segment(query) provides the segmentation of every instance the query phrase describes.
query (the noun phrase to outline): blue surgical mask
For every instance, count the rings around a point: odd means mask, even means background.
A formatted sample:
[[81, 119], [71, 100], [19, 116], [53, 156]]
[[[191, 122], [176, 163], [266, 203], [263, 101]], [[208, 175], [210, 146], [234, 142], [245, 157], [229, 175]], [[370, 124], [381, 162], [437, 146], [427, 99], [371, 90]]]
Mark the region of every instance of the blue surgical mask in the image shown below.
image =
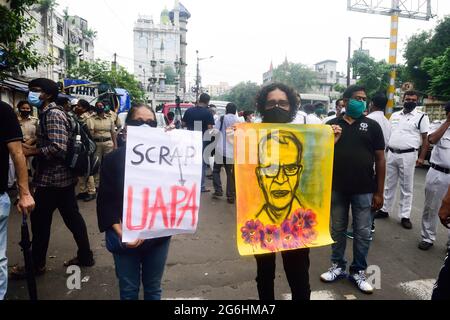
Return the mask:
[[362, 117], [364, 112], [365, 111], [367, 107], [367, 103], [364, 101], [359, 101], [351, 98], [346, 109], [346, 115], [354, 119], [358, 119]]
[[40, 98], [41, 93], [39, 92], [34, 92], [30, 91], [28, 97], [28, 101], [31, 105], [32, 106], [39, 108], [42, 106], [43, 102]]

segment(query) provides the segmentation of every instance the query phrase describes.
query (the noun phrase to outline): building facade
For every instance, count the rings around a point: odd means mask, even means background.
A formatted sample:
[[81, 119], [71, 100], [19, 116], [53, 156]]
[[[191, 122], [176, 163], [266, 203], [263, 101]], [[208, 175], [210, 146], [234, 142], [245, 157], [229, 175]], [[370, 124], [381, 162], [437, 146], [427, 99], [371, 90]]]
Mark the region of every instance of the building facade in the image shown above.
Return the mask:
[[53, 64], [46, 66], [41, 66], [36, 70], [29, 69], [23, 76], [30, 78], [44, 77], [57, 81], [64, 79], [66, 77], [68, 68], [70, 63], [75, 64], [82, 60], [89, 61], [94, 61], [94, 46], [95, 32], [90, 29], [86, 20], [78, 16], [71, 16], [61, 14], [52, 9], [44, 13], [39, 10], [34, 10], [30, 11], [31, 16], [38, 22], [35, 27], [31, 32], [31, 35], [37, 35], [37, 40], [34, 45], [38, 52], [43, 55], [48, 55], [53, 58]]
[[[187, 40], [186, 42], [188, 20], [191, 16], [187, 9], [178, 1], [175, 1], [174, 9], [169, 12], [166, 8], [161, 12], [160, 21], [158, 25], [151, 16], [140, 16], [136, 22], [134, 28], [134, 73], [144, 89], [150, 95], [150, 99], [158, 99], [149, 93], [151, 92], [159, 94], [161, 98], [160, 102], [166, 102], [169, 97], [173, 102], [176, 93], [181, 96], [186, 92], [186, 52]], [[165, 85], [166, 81], [166, 76], [167, 72], [175, 74], [175, 84], [176, 88], [173, 95], [167, 95], [170, 87]]]

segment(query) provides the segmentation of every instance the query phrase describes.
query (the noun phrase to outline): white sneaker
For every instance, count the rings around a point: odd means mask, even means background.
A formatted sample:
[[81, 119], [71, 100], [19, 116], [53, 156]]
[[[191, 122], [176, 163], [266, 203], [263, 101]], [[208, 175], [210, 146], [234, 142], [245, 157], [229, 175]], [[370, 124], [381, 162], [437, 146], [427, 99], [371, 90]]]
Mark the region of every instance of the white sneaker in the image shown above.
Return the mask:
[[333, 264], [331, 268], [325, 273], [320, 276], [321, 280], [325, 282], [333, 282], [339, 279], [346, 277], [346, 272], [336, 264]]
[[374, 290], [370, 283], [367, 280], [365, 273], [366, 272], [362, 270], [358, 272], [360, 273], [353, 274], [350, 276], [350, 280], [356, 284], [360, 291], [367, 294], [372, 294]]

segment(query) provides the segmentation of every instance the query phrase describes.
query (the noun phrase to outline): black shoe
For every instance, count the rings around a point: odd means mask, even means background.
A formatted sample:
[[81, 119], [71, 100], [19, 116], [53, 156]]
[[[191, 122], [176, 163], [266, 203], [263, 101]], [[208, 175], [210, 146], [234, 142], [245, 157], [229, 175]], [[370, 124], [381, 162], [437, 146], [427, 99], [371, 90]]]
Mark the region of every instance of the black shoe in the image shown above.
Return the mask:
[[235, 199], [233, 198], [228, 198], [227, 201], [229, 204], [235, 204]]
[[419, 249], [424, 251], [428, 251], [432, 246], [433, 248], [433, 243], [425, 242], [426, 241], [421, 241], [418, 246]]
[[377, 219], [384, 219], [389, 218], [389, 213], [385, 212], [381, 210], [380, 210], [376, 212], [374, 218]]
[[87, 198], [89, 196], [87, 192], [83, 193], [81, 193], [76, 196], [76, 199], [79, 200], [83, 200]]
[[209, 193], [212, 191], [208, 189], [204, 189], [200, 191], [202, 192], [200, 193]]
[[212, 195], [213, 199], [221, 199], [219, 198], [223, 197], [223, 193], [217, 192], [216, 192]]
[[401, 220], [401, 224], [405, 229], [410, 230], [413, 228], [410, 219], [404, 218]]
[[96, 199], [96, 194], [88, 194], [88, 195], [84, 200], [83, 198], [84, 202], [89, 202]]
[[[9, 274], [11, 279], [14, 280], [22, 280], [27, 279], [28, 274], [27, 273], [26, 268], [23, 266], [15, 266], [10, 269]], [[36, 277], [44, 275], [46, 272], [46, 268], [44, 267], [42, 268], [38, 268], [34, 270], [34, 276]]]
[[376, 229], [375, 227], [375, 223], [373, 222], [371, 229], [371, 232], [372, 234], [375, 233]]
[[77, 257], [76, 257], [72, 259], [64, 262], [64, 266], [66, 267], [74, 265], [82, 267], [91, 267], [95, 265], [95, 260], [92, 258], [86, 261], [83, 261], [81, 260]]

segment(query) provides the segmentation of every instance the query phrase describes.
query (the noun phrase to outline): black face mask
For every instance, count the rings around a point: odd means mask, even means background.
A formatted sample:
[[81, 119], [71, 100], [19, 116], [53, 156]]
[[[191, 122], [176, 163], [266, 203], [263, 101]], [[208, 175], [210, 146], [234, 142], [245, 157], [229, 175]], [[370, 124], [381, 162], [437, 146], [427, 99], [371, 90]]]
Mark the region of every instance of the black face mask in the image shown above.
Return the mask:
[[27, 118], [31, 115], [31, 111], [20, 111], [21, 118]]
[[129, 126], [137, 127], [145, 125], [147, 125], [153, 128], [157, 128], [157, 121], [153, 120], [144, 121], [142, 120], [129, 120], [127, 124]]
[[417, 105], [417, 103], [415, 102], [405, 102], [404, 105], [404, 109], [409, 113], [416, 109]]
[[266, 110], [263, 116], [263, 122], [266, 123], [289, 123], [293, 120], [292, 119], [290, 112], [280, 108], [275, 108], [268, 110]]

